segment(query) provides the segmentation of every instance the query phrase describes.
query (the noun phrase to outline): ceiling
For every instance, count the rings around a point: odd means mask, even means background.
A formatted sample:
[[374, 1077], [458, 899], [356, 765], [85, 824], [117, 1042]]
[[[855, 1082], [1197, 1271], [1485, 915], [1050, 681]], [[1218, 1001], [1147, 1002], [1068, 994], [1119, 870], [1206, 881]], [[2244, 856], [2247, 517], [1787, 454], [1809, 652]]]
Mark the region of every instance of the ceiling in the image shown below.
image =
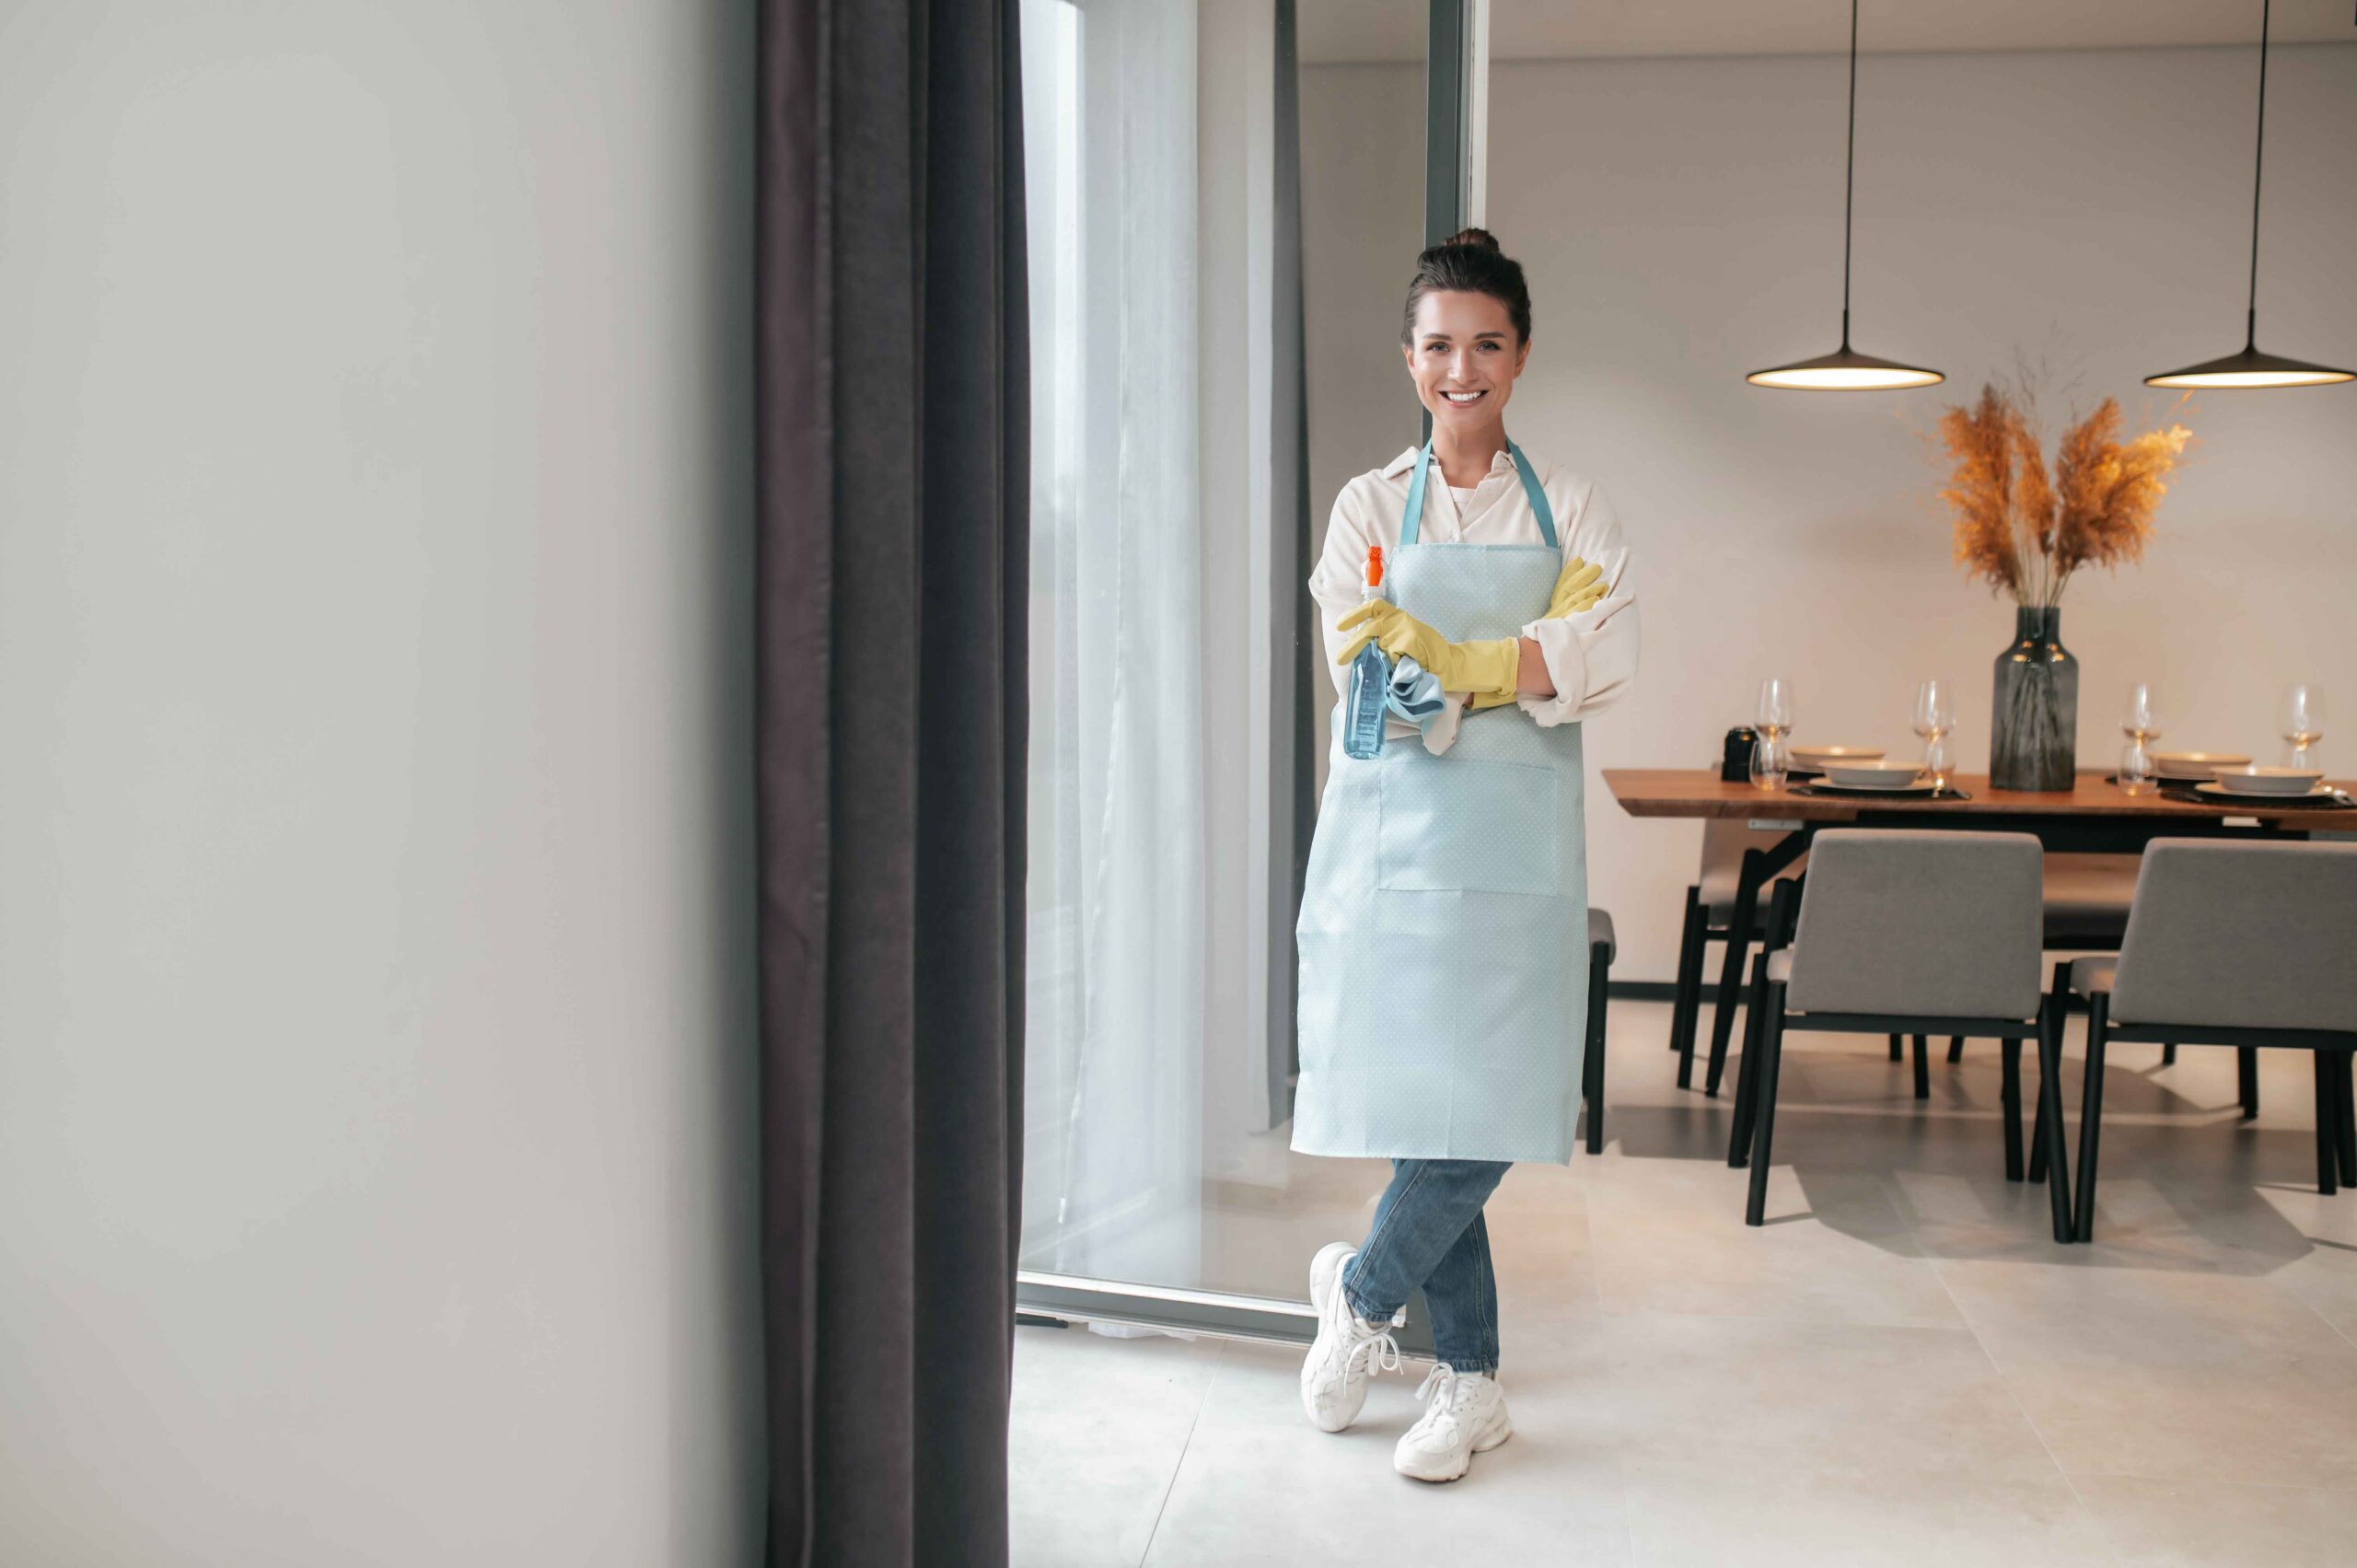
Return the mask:
[[[1840, 53], [1849, 46], [1850, 8], [1839, 0], [1491, 0], [1492, 58], [1500, 59]], [[1969, 52], [2256, 44], [2260, 29], [2260, 0], [1863, 0], [1859, 27], [1863, 52]], [[1425, 50], [1428, 0], [1297, 0], [1302, 59], [1307, 64], [1421, 61]], [[2357, 42], [2357, 0], [2274, 0], [2270, 39], [2286, 43]]]

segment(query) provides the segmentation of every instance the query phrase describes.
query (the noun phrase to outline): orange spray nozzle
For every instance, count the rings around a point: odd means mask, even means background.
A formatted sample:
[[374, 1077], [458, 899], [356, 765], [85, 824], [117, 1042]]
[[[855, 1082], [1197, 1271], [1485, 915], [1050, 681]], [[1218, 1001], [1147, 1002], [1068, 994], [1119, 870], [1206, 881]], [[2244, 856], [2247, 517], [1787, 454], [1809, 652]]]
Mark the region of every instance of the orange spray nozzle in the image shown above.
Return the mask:
[[1384, 570], [1383, 551], [1381, 545], [1370, 546], [1366, 566], [1366, 582], [1369, 587], [1378, 587], [1383, 583]]

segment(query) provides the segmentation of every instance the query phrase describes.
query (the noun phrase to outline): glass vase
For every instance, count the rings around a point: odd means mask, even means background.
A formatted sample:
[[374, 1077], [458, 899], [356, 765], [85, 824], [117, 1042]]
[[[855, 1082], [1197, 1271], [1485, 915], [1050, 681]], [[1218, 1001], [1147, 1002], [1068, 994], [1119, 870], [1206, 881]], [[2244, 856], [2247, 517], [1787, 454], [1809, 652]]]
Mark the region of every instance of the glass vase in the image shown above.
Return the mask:
[[1995, 660], [1990, 785], [1994, 789], [2060, 792], [2074, 787], [2078, 661], [2060, 642], [2060, 608], [2023, 607], [2017, 607], [2014, 642]]

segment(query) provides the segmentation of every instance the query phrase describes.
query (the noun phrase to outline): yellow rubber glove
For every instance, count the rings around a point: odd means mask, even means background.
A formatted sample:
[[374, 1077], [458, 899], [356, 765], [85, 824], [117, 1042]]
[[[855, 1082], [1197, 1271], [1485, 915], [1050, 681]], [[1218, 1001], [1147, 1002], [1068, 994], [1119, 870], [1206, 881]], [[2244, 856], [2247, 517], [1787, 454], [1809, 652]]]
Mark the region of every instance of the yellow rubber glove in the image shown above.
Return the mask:
[[1602, 580], [1601, 568], [1573, 556], [1566, 561], [1552, 590], [1547, 619], [1564, 618], [1590, 608], [1607, 597], [1608, 587]]
[[1444, 691], [1511, 694], [1517, 689], [1519, 675], [1519, 637], [1451, 644], [1436, 631], [1387, 601], [1375, 600], [1357, 605], [1336, 623], [1338, 632], [1358, 631], [1337, 657], [1336, 663], [1347, 666], [1371, 642], [1392, 657], [1410, 656], [1438, 678]]

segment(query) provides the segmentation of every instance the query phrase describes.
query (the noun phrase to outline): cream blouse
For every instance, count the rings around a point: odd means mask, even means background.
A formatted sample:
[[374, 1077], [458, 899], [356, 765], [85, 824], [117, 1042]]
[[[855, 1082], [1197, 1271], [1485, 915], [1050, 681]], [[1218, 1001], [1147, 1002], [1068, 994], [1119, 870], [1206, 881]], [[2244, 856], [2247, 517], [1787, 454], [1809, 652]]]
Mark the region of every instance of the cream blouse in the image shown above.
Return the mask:
[[[1518, 705], [1543, 727], [1585, 718], [1620, 698], [1633, 681], [1638, 658], [1639, 623], [1626, 545], [1611, 506], [1596, 482], [1538, 458], [1529, 458], [1553, 514], [1562, 553], [1599, 566], [1608, 595], [1591, 607], [1567, 619], [1531, 621], [1520, 632], [1538, 644], [1556, 692], [1552, 697], [1521, 696]], [[1349, 639], [1334, 624], [1360, 602], [1368, 549], [1380, 544], [1388, 559], [1398, 548], [1408, 487], [1419, 448], [1411, 447], [1385, 468], [1358, 476], [1346, 485], [1334, 504], [1322, 554], [1307, 584], [1319, 610], [1329, 672], [1340, 694], [1346, 690], [1348, 669], [1332, 662]], [[1428, 483], [1422, 543], [1537, 544], [1543, 542], [1536, 517], [1508, 452], [1500, 451], [1465, 505], [1446, 482]], [[1427, 749], [1438, 753], [1453, 743], [1466, 694], [1450, 693], [1447, 709], [1422, 728]], [[1395, 737], [1417, 734], [1418, 726], [1394, 714], [1387, 734]]]

